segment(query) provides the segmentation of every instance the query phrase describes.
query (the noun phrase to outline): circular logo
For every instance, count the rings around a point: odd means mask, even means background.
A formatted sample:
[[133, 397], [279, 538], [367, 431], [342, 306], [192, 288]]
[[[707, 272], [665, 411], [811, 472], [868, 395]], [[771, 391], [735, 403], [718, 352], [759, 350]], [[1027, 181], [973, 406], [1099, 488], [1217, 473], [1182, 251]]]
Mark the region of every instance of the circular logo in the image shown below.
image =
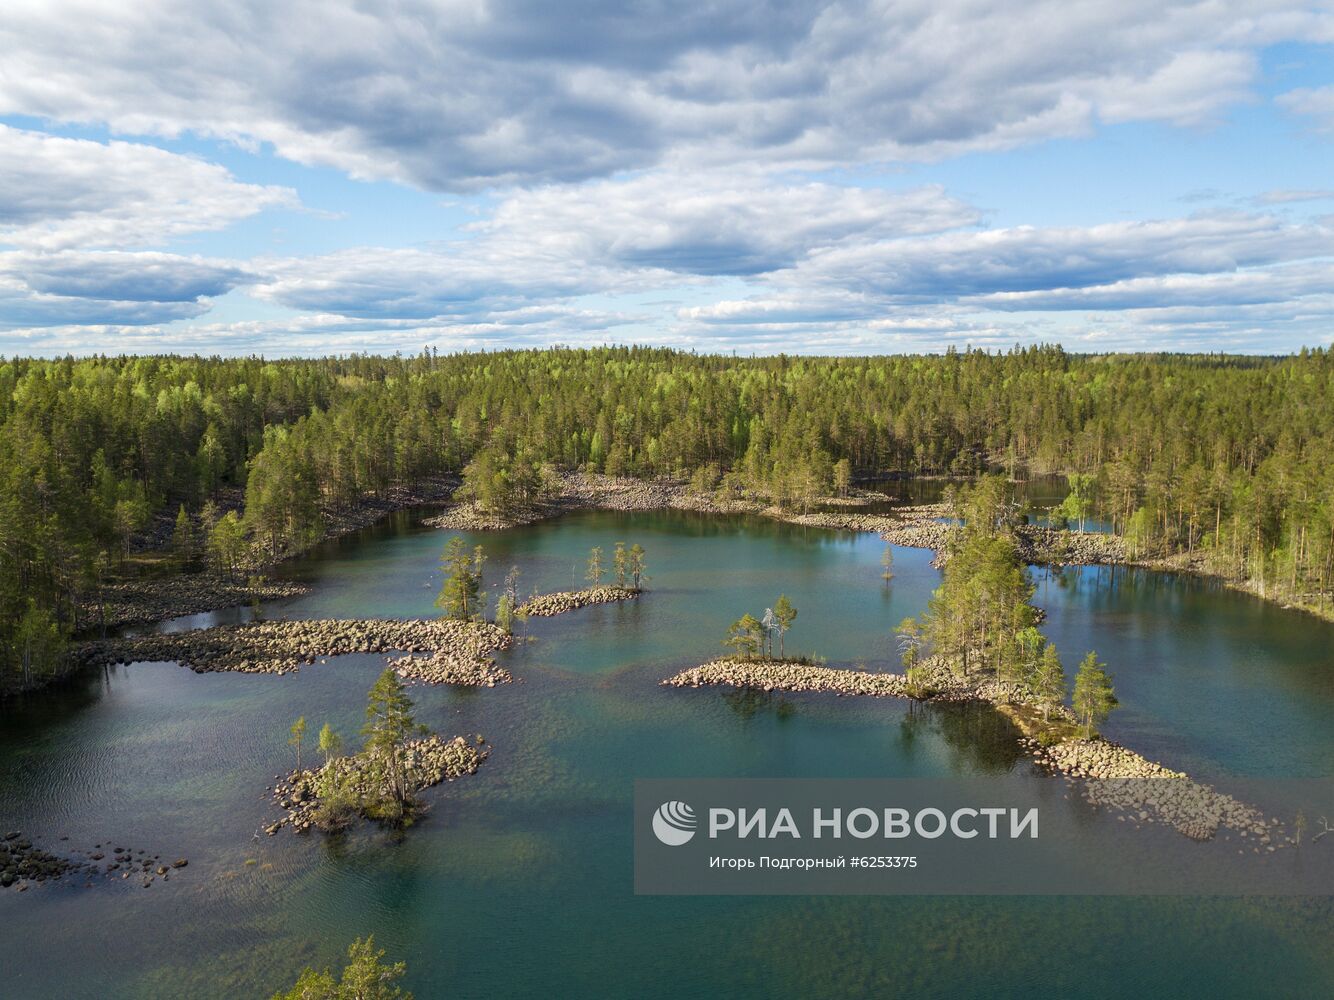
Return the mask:
[[653, 831], [660, 841], [669, 846], [680, 846], [691, 840], [695, 834], [696, 821], [694, 811], [684, 802], [673, 800], [662, 804], [655, 812], [652, 822]]

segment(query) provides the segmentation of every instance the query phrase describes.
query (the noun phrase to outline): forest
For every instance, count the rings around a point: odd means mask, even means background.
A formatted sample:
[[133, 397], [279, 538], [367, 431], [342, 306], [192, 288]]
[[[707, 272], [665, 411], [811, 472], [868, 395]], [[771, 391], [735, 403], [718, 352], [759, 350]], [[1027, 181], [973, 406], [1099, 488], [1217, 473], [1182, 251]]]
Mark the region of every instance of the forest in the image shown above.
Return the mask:
[[1334, 355], [1318, 348], [1280, 359], [1215, 355], [1074, 355], [1046, 346], [923, 356], [742, 358], [629, 347], [282, 361], [163, 356], [0, 360], [0, 678], [27, 680], [54, 669], [65, 641], [89, 625], [87, 607], [105, 582], [146, 571], [139, 552], [170, 552], [172, 568], [233, 573], [304, 550], [323, 536], [329, 514], [400, 486], [460, 475], [464, 494], [493, 511], [521, 506], [548, 490], [558, 472], [580, 470], [616, 476], [680, 478], [700, 491], [755, 491], [783, 505], [809, 502], [853, 481], [900, 476], [1065, 473], [1071, 492], [1056, 514], [1072, 522], [1105, 519], [1139, 559], [1188, 553], [1200, 569], [1249, 583], [1263, 594], [1329, 611], [1334, 552]]

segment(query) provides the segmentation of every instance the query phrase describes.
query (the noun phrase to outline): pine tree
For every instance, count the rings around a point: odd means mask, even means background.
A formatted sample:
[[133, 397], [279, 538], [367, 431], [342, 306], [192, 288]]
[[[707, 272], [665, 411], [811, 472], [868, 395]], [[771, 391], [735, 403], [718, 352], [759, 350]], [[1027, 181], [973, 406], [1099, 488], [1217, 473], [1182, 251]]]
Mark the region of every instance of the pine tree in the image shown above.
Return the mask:
[[180, 504], [172, 535], [172, 550], [178, 564], [183, 567], [191, 563], [195, 556], [195, 547], [193, 525], [191, 519], [186, 510], [184, 504]]
[[629, 570], [632, 580], [632, 589], [638, 591], [642, 589], [642, 581], [647, 578], [646, 569], [645, 550], [636, 542], [629, 550]]
[[1076, 714], [1083, 720], [1086, 736], [1092, 738], [1094, 727], [1101, 724], [1119, 703], [1115, 696], [1110, 677], [1094, 652], [1090, 651], [1081, 662], [1076, 674], [1072, 701]]
[[617, 588], [625, 589], [628, 581], [628, 554], [624, 542], [617, 542], [614, 549], [613, 562], [613, 568]]
[[1034, 678], [1033, 687], [1035, 695], [1043, 710], [1044, 721], [1049, 721], [1051, 709], [1060, 706], [1064, 701], [1067, 691], [1067, 680], [1063, 666], [1055, 646], [1049, 643], [1043, 648]]
[[762, 627], [761, 622], [747, 613], [731, 625], [724, 644], [730, 646], [744, 659], [751, 659], [760, 649]]
[[410, 798], [400, 754], [402, 746], [408, 738], [426, 730], [416, 724], [412, 712], [413, 705], [400, 678], [392, 668], [386, 668], [369, 691], [366, 712], [366, 722], [361, 731], [366, 754], [383, 758], [387, 766], [394, 817], [401, 818]]
[[474, 567], [478, 567], [476, 556], [469, 557], [464, 540], [458, 536], [453, 536], [446, 544], [440, 563], [445, 575], [445, 579], [434, 605], [440, 609], [444, 617], [460, 620], [466, 620], [476, 613], [480, 597], [480, 578]]
[[406, 974], [406, 963], [386, 964], [382, 961], [386, 952], [374, 949], [374, 937], [370, 936], [363, 941], [358, 938], [348, 949], [348, 962], [337, 982], [327, 968], [319, 973], [309, 967], [302, 971], [291, 991], [275, 993], [271, 1000], [413, 1000], [413, 995], [394, 984]]

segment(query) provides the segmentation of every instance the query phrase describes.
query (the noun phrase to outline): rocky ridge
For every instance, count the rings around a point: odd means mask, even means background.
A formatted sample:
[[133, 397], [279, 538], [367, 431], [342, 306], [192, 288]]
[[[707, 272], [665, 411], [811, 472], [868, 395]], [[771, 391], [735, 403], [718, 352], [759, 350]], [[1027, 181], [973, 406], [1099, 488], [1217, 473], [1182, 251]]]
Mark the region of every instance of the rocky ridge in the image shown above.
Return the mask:
[[374, 619], [327, 620], [316, 619], [255, 622], [190, 631], [90, 641], [79, 645], [72, 653], [82, 663], [98, 666], [145, 661], [176, 661], [198, 672], [223, 671], [284, 674], [322, 657], [348, 654], [397, 652], [443, 654], [465, 661], [488, 660], [488, 654], [507, 647], [511, 638], [493, 624], [442, 619], [420, 620]]

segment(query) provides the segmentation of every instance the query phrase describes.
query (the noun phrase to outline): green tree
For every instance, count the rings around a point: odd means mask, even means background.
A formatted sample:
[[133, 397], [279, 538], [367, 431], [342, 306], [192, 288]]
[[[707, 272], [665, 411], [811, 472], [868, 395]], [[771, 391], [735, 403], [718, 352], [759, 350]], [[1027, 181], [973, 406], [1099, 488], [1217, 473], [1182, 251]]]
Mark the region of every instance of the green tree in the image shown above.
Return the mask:
[[760, 622], [748, 612], [730, 626], [724, 645], [730, 646], [743, 659], [753, 658], [760, 649], [762, 638], [762, 627]]
[[1083, 722], [1087, 738], [1093, 736], [1095, 726], [1100, 725], [1118, 704], [1111, 681], [1103, 663], [1099, 660], [1094, 652], [1088, 652], [1081, 662], [1076, 673], [1072, 701], [1075, 712]]
[[402, 820], [411, 801], [412, 790], [408, 788], [401, 753], [404, 743], [411, 737], [426, 731], [417, 725], [412, 712], [413, 705], [400, 678], [392, 668], [386, 668], [369, 691], [365, 723], [361, 731], [364, 741], [364, 752], [384, 762], [389, 786], [388, 808], [372, 810], [384, 818]]
[[230, 511], [216, 522], [209, 536], [208, 546], [216, 567], [231, 579], [235, 579], [238, 570], [246, 559], [246, 533], [244, 525], [235, 511]]
[[624, 542], [617, 542], [614, 549], [613, 562], [613, 569], [616, 586], [623, 589], [627, 587], [629, 558]]
[[773, 611], [779, 637], [780, 653], [780, 659], [785, 659], [785, 645], [784, 641], [786, 632], [791, 628], [798, 616], [798, 612], [785, 595], [781, 595], [774, 606]]
[[882, 572], [882, 578], [886, 581], [891, 580], [894, 576], [893, 565], [894, 567], [894, 560], [893, 547], [891, 543], [886, 542], [881, 558]]
[[603, 567], [601, 547], [593, 547], [590, 552], [589, 560], [587, 564], [586, 579], [593, 587], [599, 586], [605, 571]]
[[632, 581], [632, 589], [638, 591], [642, 589], [642, 581], [647, 578], [645, 550], [636, 542], [629, 550], [628, 566]]
[[1034, 677], [1033, 688], [1036, 699], [1042, 708], [1044, 721], [1049, 721], [1051, 709], [1061, 706], [1066, 696], [1068, 684], [1064, 668], [1054, 645], [1049, 643], [1044, 646]]
[[306, 729], [306, 721], [303, 715], [290, 726], [288, 744], [295, 747], [296, 755], [296, 769], [301, 770], [301, 751]]
[[183, 503], [178, 509], [172, 536], [172, 550], [178, 565], [184, 567], [194, 561], [196, 549], [192, 521]]
[[35, 602], [31, 598], [13, 633], [12, 642], [21, 675], [23, 688], [31, 687], [40, 679], [45, 679], [57, 675], [67, 644], [67, 636], [50, 613]]
[[834, 487], [839, 497], [846, 497], [849, 493], [852, 480], [851, 464], [847, 458], [841, 458], [834, 464], [832, 474]]
[[304, 970], [291, 990], [274, 994], [272, 1000], [412, 1000], [412, 994], [395, 985], [406, 973], [406, 964], [401, 962], [391, 965], [383, 963], [385, 952], [374, 948], [374, 936], [369, 936], [364, 940], [358, 939], [348, 949], [348, 962], [337, 982], [328, 969], [318, 972], [309, 967]]
[[466, 620], [476, 613], [480, 599], [481, 582], [476, 559], [468, 554], [465, 542], [460, 536], [453, 536], [446, 544], [440, 562], [445, 578], [434, 605], [440, 609], [444, 617], [460, 620]]
[[326, 764], [331, 763], [334, 758], [338, 756], [342, 748], [342, 739], [327, 721], [322, 727], [318, 736], [318, 748], [325, 757]]

